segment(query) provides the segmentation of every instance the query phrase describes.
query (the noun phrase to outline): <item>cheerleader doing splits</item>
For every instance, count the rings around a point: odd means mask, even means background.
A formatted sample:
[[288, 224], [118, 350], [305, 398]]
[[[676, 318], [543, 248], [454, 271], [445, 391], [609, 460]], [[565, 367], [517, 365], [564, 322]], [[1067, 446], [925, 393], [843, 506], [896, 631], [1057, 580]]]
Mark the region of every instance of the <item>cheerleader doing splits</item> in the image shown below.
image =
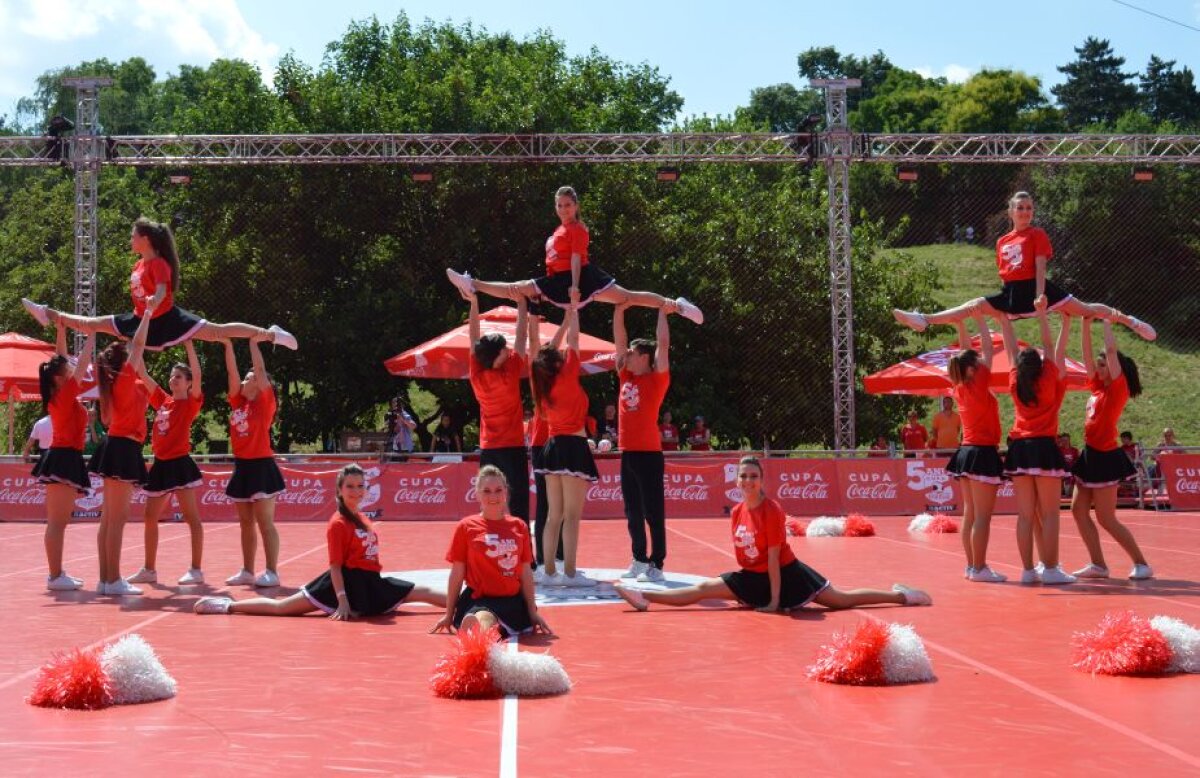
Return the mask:
[[537, 631], [553, 634], [538, 612], [530, 563], [533, 557], [527, 524], [524, 520], [506, 513], [509, 487], [502, 471], [494, 465], [485, 465], [480, 470], [475, 485], [481, 513], [463, 518], [456, 527], [446, 558], [451, 565], [447, 590], [446, 613], [431, 629], [431, 633], [479, 628], [486, 630], [497, 624], [505, 636]]
[[48, 569], [46, 588], [53, 591], [79, 590], [84, 582], [67, 574], [62, 565], [65, 529], [71, 519], [77, 494], [90, 495], [90, 481], [83, 455], [85, 428], [88, 422], [88, 412], [78, 397], [94, 384], [81, 382], [78, 377], [86, 376], [94, 349], [95, 335], [89, 335], [73, 368], [67, 350], [65, 328], [59, 327], [56, 336], [56, 355], [39, 366], [39, 384], [44, 413], [50, 416], [53, 434], [50, 447], [42, 452], [31, 474], [46, 486], [47, 521], [44, 538]]
[[1027, 192], [1021, 191], [1013, 194], [1007, 210], [1014, 229], [998, 239], [996, 245], [996, 262], [1003, 285], [1002, 290], [994, 295], [969, 301], [957, 307], [934, 313], [909, 312], [894, 308], [893, 314], [897, 321], [919, 332], [923, 331], [931, 324], [952, 324], [970, 317], [977, 308], [993, 318], [1027, 318], [1035, 315], [1035, 300], [1052, 310], [1071, 316], [1097, 318], [1125, 325], [1145, 340], [1154, 340], [1157, 334], [1152, 326], [1106, 305], [1081, 301], [1066, 292], [1045, 277], [1046, 266], [1054, 254], [1046, 231], [1032, 225], [1034, 210], [1033, 197]]
[[616, 283], [615, 279], [588, 260], [589, 232], [579, 216], [579, 199], [573, 187], [563, 186], [555, 193], [555, 210], [561, 224], [546, 242], [546, 275], [539, 278], [512, 283], [481, 281], [447, 268], [447, 275], [464, 296], [479, 292], [496, 297], [514, 300], [524, 297], [532, 299], [545, 298], [562, 309], [569, 306], [569, 289], [579, 289], [579, 305], [584, 306], [593, 300], [619, 305], [631, 305], [665, 310], [669, 313], [677, 313], [698, 324], [703, 324], [703, 314], [699, 308], [682, 297], [671, 300], [652, 292], [627, 290]]
[[194, 611], [199, 614], [222, 614], [237, 613], [268, 616], [296, 616], [319, 610], [334, 620], [346, 621], [354, 617], [368, 617], [390, 613], [406, 602], [422, 602], [441, 607], [447, 600], [443, 593], [398, 578], [381, 575], [377, 526], [360, 512], [365, 486], [364, 472], [357, 464], [344, 466], [338, 475], [336, 487], [337, 510], [330, 519], [327, 528], [329, 569], [307, 584], [298, 592], [284, 599], [255, 598], [238, 601], [227, 597], [206, 597], [195, 602]]
[[[1093, 358], [1090, 320], [1084, 320], [1082, 345], [1091, 394], [1086, 407], [1084, 450], [1072, 468], [1075, 481], [1071, 507], [1076, 524], [1090, 556], [1090, 564], [1074, 573], [1079, 578], [1107, 578], [1109, 574], [1101, 546], [1097, 523], [1111, 535], [1132, 559], [1134, 565], [1128, 577], [1135, 580], [1152, 578], [1153, 574], [1132, 533], [1115, 515], [1118, 483], [1135, 474], [1135, 467], [1118, 443], [1119, 418], [1128, 400], [1141, 394], [1142, 390], [1138, 368], [1133, 359], [1118, 351], [1111, 323], [1104, 321], [1105, 350]], [[1089, 514], [1095, 513], [1095, 524]]]
[[219, 324], [207, 321], [173, 303], [180, 279], [180, 265], [173, 234], [169, 226], [141, 217], [133, 223], [130, 241], [131, 250], [139, 257], [130, 274], [130, 289], [133, 305], [132, 313], [95, 317], [88, 317], [65, 313], [23, 298], [22, 305], [43, 327], [52, 321], [86, 333], [96, 332], [126, 339], [132, 338], [142, 317], [150, 315], [152, 319], [146, 347], [156, 352], [189, 339], [216, 341], [232, 338], [259, 338], [294, 350], [298, 347], [294, 336], [274, 324], [268, 329], [242, 323]]
[[757, 458], [748, 455], [739, 461], [737, 482], [745, 497], [732, 511], [732, 541], [740, 569], [690, 586], [662, 591], [648, 591], [617, 583], [614, 588], [635, 610], [646, 611], [650, 603], [683, 607], [707, 599], [735, 600], [761, 612], [788, 611], [813, 602], [831, 609], [844, 609], [876, 604], [930, 605], [932, 601], [928, 593], [896, 583], [890, 591], [867, 589], [842, 590], [832, 586], [828, 580], [798, 560], [787, 542], [785, 525], [786, 515], [780, 504], [764, 493], [762, 465]]

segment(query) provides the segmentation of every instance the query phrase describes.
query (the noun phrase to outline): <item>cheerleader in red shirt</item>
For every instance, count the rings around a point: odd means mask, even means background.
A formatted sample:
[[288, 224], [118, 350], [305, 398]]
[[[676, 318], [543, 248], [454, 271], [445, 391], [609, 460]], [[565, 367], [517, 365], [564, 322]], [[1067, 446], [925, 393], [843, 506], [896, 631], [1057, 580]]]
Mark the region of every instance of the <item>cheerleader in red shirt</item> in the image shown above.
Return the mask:
[[1134, 566], [1128, 577], [1135, 580], [1152, 578], [1153, 572], [1130, 530], [1116, 518], [1117, 484], [1136, 473], [1135, 467], [1118, 443], [1117, 435], [1119, 418], [1128, 400], [1141, 394], [1142, 387], [1136, 361], [1118, 351], [1111, 323], [1104, 321], [1104, 351], [1093, 357], [1090, 319], [1083, 322], [1083, 351], [1091, 393], [1086, 409], [1084, 449], [1072, 468], [1075, 484], [1071, 507], [1076, 524], [1090, 556], [1090, 564], [1075, 573], [1078, 578], [1107, 578], [1109, 574], [1101, 546], [1099, 533], [1089, 514], [1093, 510], [1097, 521], [1121, 546], [1132, 559]]
[[119, 571], [124, 526], [128, 519], [134, 490], [145, 484], [147, 473], [142, 449], [147, 435], [146, 413], [150, 391], [137, 374], [144, 369], [142, 362], [149, 317], [144, 317], [135, 333], [130, 351], [122, 342], [112, 343], [99, 354], [97, 361], [101, 417], [108, 430], [107, 436], [90, 458], [89, 470], [104, 478], [103, 498], [98, 535], [100, 576], [99, 593], [113, 596], [140, 595], [142, 591], [122, 578]]
[[993, 347], [991, 333], [982, 314], [977, 312], [976, 318], [981, 344], [979, 352], [967, 346], [970, 342], [964, 323], [959, 323], [959, 342], [964, 348], [949, 360], [947, 371], [962, 420], [962, 441], [945, 468], [963, 487], [965, 505], [962, 538], [967, 561], [966, 575], [969, 580], [980, 582], [1004, 582], [1006, 577], [987, 566], [986, 555], [990, 534], [990, 524], [998, 488], [1002, 480], [1003, 468], [998, 449], [1001, 433], [998, 403], [990, 388]]
[[651, 591], [636, 588], [630, 584], [617, 584], [614, 588], [635, 610], [646, 611], [650, 603], [683, 607], [707, 599], [734, 600], [762, 612], [788, 611], [813, 602], [830, 609], [843, 609], [875, 604], [930, 605], [932, 601], [928, 593], [896, 583], [890, 591], [867, 589], [840, 590], [832, 586], [828, 580], [796, 558], [787, 541], [785, 524], [786, 514], [778, 502], [767, 497], [764, 490], [762, 465], [756, 457], [746, 455], [738, 464], [738, 484], [744, 500], [733, 508], [731, 529], [734, 550], [740, 569], [687, 587]]
[[[230, 405], [230, 440], [235, 463], [225, 494], [235, 503], [240, 523], [243, 568], [225, 581], [229, 585], [278, 586], [279, 535], [274, 522], [276, 496], [285, 490], [286, 485], [275, 460], [270, 438], [270, 430], [277, 408], [275, 392], [264, 362], [257, 337], [248, 343], [253, 367], [240, 379], [232, 341], [224, 341]], [[256, 530], [262, 536], [266, 568], [256, 577], [253, 572], [257, 546]]]
[[93, 385], [81, 382], [77, 376], [86, 376], [94, 349], [95, 335], [89, 335], [73, 368], [67, 349], [65, 328], [59, 326], [56, 336], [56, 354], [39, 366], [39, 385], [44, 413], [50, 416], [53, 434], [50, 447], [42, 451], [31, 474], [46, 487], [47, 522], [44, 539], [48, 567], [47, 588], [52, 591], [80, 590], [84, 582], [67, 574], [62, 565], [65, 528], [71, 519], [77, 494], [90, 495], [90, 481], [83, 455], [88, 413], [78, 396]]
[[202, 584], [204, 580], [202, 569], [203, 529], [200, 519], [196, 490], [203, 480], [202, 474], [190, 455], [190, 437], [192, 425], [203, 405], [200, 365], [192, 341], [185, 341], [188, 364], [178, 363], [172, 367], [168, 384], [171, 394], [167, 394], [147, 372], [143, 362], [138, 372], [143, 382], [150, 390], [149, 402], [156, 412], [151, 432], [154, 461], [149, 470], [144, 488], [147, 498], [144, 510], [144, 532], [145, 562], [141, 570], [127, 579], [132, 584], [157, 582], [156, 563], [160, 518], [174, 496], [188, 525], [191, 542], [191, 566], [177, 582], [182, 585]]
[[492, 296], [514, 300], [524, 297], [532, 299], [544, 298], [563, 309], [569, 306], [571, 288], [579, 291], [580, 307], [594, 300], [610, 303], [665, 309], [670, 313], [678, 313], [698, 324], [703, 324], [703, 314], [699, 308], [682, 297], [671, 300], [652, 292], [627, 290], [616, 284], [616, 280], [588, 260], [589, 231], [579, 217], [579, 198], [572, 186], [559, 187], [555, 195], [555, 206], [560, 225], [546, 242], [546, 275], [540, 278], [512, 283], [479, 281], [449, 269], [445, 271], [453, 284], [465, 295], [481, 292]]
[[[529, 426], [529, 439], [531, 464], [534, 472], [535, 494], [534, 529], [534, 553], [538, 567], [544, 564], [543, 538], [549, 511], [549, 504], [544, 469], [543, 449], [549, 438], [549, 425], [543, 415], [539, 413], [536, 404]], [[540, 350], [540, 317], [530, 314], [528, 321], [528, 353], [537, 355]], [[555, 555], [556, 562], [563, 561], [563, 549], [561, 536]], [[530, 376], [531, 394], [533, 377], [531, 372]]]
[[463, 518], [457, 525], [445, 559], [451, 564], [445, 604], [447, 613], [430, 629], [431, 633], [479, 628], [486, 630], [497, 625], [505, 636], [537, 631], [553, 634], [538, 612], [531, 568], [532, 553], [526, 522], [506, 513], [508, 485], [501, 470], [488, 464], [480, 469], [476, 482], [476, 490], [481, 513]]
[[[588, 486], [599, 477], [584, 430], [589, 400], [580, 385], [579, 334], [578, 308], [571, 306], [551, 343], [539, 350], [531, 370], [533, 392], [538, 411], [547, 421], [550, 438], [543, 449], [542, 466], [536, 470], [545, 476], [548, 502], [547, 524], [543, 536], [544, 567], [538, 570], [538, 582], [554, 586], [593, 586], [597, 583], [576, 569], [579, 528]], [[560, 571], [552, 558], [562, 537], [565, 568]], [[573, 302], [578, 300], [578, 290], [571, 290], [570, 295]], [[565, 337], [566, 351], [558, 350]]]
[[919, 332], [924, 330], [931, 324], [953, 324], [971, 317], [976, 309], [995, 318], [1027, 318], [1036, 315], [1034, 301], [1050, 309], [1070, 316], [1099, 318], [1125, 325], [1147, 341], [1156, 339], [1154, 327], [1104, 304], [1084, 302], [1074, 297], [1046, 278], [1046, 266], [1054, 254], [1049, 238], [1042, 229], [1032, 226], [1034, 210], [1033, 197], [1027, 192], [1021, 191], [1014, 194], [1008, 203], [1008, 213], [1014, 228], [996, 241], [996, 261], [1003, 288], [998, 294], [973, 300], [951, 309], [929, 314], [894, 309], [893, 314], [897, 321]]
[[169, 226], [140, 217], [133, 224], [130, 241], [130, 249], [139, 256], [130, 275], [130, 291], [134, 308], [132, 313], [95, 317], [84, 317], [59, 311], [23, 298], [22, 302], [27, 311], [44, 327], [52, 320], [82, 332], [96, 332], [126, 339], [132, 338], [142, 317], [149, 311], [152, 321], [147, 338], [147, 349], [158, 351], [190, 339], [213, 341], [231, 338], [260, 338], [291, 349], [297, 348], [296, 338], [274, 324], [268, 329], [242, 323], [220, 324], [208, 321], [174, 304], [174, 295], [179, 286], [180, 268], [174, 237]]
[[[1044, 306], [1039, 302], [1039, 322], [1046, 357], [1030, 346], [1018, 352], [1016, 337], [1009, 322], [1002, 320], [1006, 349], [1012, 366], [1009, 384], [1014, 403], [1015, 420], [1009, 435], [1010, 441], [1005, 464], [1005, 473], [1013, 480], [1018, 504], [1017, 543], [1023, 566], [1021, 583], [1065, 584], [1074, 582], [1076, 578], [1060, 569], [1058, 558], [1061, 479], [1069, 474], [1057, 444], [1058, 418], [1066, 387], [1065, 350], [1069, 338], [1070, 318], [1064, 314], [1057, 343], [1053, 342]], [[1039, 525], [1040, 552], [1045, 569], [1035, 569], [1033, 561], [1034, 530]]]
[[237, 601], [227, 597], [204, 597], [196, 602], [193, 609], [197, 614], [237, 614], [272, 616], [296, 616], [320, 610], [334, 620], [346, 621], [354, 617], [369, 617], [391, 613], [405, 602], [422, 602], [443, 608], [447, 600], [444, 593], [391, 576], [382, 576], [377, 525], [360, 512], [360, 507], [365, 491], [364, 471], [358, 465], [350, 464], [341, 469], [336, 481], [337, 509], [327, 524], [328, 570], [301, 588], [299, 592], [283, 599], [255, 598]]

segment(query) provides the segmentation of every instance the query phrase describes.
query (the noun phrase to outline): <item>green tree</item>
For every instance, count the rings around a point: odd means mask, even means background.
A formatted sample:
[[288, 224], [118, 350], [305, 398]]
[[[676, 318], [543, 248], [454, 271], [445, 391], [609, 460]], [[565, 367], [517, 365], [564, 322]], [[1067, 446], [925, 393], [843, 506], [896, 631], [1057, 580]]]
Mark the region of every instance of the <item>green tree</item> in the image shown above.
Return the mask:
[[964, 84], [948, 86], [944, 95], [940, 131], [953, 133], [1012, 133], [1048, 131], [1047, 113], [1048, 105], [1037, 78], [1018, 71], [985, 69], [973, 75]]
[[1064, 113], [1067, 126], [1072, 129], [1081, 129], [1091, 125], [1111, 125], [1126, 112], [1137, 107], [1138, 99], [1137, 88], [1131, 81], [1137, 74], [1121, 71], [1126, 59], [1115, 55], [1108, 41], [1088, 36], [1081, 47], [1074, 48], [1078, 59], [1056, 69], [1066, 76], [1064, 82], [1051, 88]]
[[791, 84], [782, 83], [774, 85], [753, 89], [750, 95], [749, 105], [737, 110], [736, 117], [739, 123], [750, 129], [763, 129], [773, 132], [795, 132], [810, 114], [824, 115], [824, 103], [820, 92], [808, 89], [798, 89]]
[[1195, 85], [1193, 72], [1187, 66], [1176, 72], [1174, 60], [1166, 61], [1152, 55], [1140, 80], [1139, 87], [1142, 109], [1155, 123], [1170, 122], [1180, 127], [1193, 127], [1200, 123], [1200, 98]]

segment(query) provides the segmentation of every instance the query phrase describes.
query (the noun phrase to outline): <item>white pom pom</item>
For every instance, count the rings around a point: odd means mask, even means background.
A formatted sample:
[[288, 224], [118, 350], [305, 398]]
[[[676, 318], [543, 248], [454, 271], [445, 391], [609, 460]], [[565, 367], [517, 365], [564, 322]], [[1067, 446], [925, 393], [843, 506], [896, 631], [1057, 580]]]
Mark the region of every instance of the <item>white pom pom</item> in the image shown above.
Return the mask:
[[813, 520], [807, 527], [806, 534], [809, 537], [814, 537], [825, 536], [829, 537], [836, 536], [841, 537], [845, 531], [845, 519], [840, 517], [821, 516]]
[[936, 518], [931, 513], [920, 513], [915, 516], [910, 523], [908, 529], [909, 532], [919, 533], [926, 532], [929, 524]]
[[1177, 672], [1196, 673], [1200, 672], [1200, 630], [1172, 617], [1157, 616], [1150, 619], [1150, 625], [1164, 636], [1172, 651], [1173, 657], [1167, 672]]
[[114, 704], [139, 703], [169, 698], [175, 696], [177, 688], [175, 680], [167, 672], [149, 644], [139, 634], [129, 634], [103, 649], [101, 663], [112, 684]]
[[530, 652], [508, 652], [503, 645], [496, 645], [491, 651], [489, 658], [489, 668], [496, 686], [506, 693], [526, 696], [560, 694], [571, 689], [571, 681], [559, 661], [549, 654]]
[[612, 441], [608, 439], [601, 439], [597, 445], [598, 452], [602, 453], [606, 453], [611, 451], [613, 447]]
[[881, 655], [881, 661], [887, 681], [894, 684], [922, 682], [932, 680], [934, 676], [931, 663], [923, 643], [912, 626], [892, 623], [888, 627], [889, 637]]

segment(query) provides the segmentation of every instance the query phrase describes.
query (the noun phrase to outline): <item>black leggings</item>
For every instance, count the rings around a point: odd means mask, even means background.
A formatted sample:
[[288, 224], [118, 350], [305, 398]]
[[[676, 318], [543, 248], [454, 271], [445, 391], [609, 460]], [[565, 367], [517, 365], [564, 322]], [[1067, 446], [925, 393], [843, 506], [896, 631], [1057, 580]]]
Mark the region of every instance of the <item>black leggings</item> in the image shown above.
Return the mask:
[[[648, 562], [661, 569], [666, 556], [666, 541], [664, 479], [665, 461], [661, 451], [624, 451], [621, 456], [621, 484], [624, 507], [632, 548], [632, 556], [638, 562]], [[648, 556], [645, 526], [649, 524], [650, 538], [650, 552]]]

